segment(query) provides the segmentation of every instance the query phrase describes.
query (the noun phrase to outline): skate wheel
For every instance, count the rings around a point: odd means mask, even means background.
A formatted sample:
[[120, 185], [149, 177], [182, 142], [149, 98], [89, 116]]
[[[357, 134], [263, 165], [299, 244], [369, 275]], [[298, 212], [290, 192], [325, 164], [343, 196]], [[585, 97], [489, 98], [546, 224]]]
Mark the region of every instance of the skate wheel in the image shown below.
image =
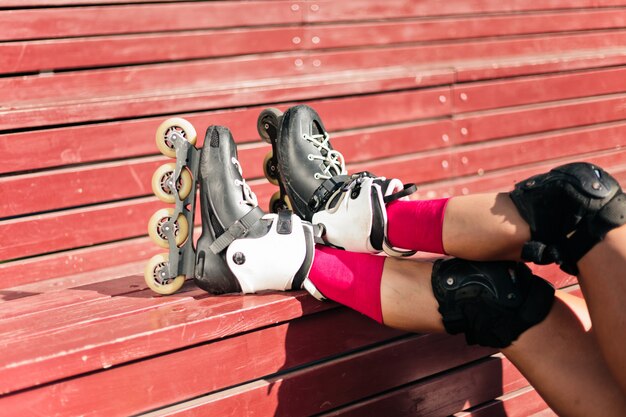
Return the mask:
[[175, 293], [177, 291], [183, 286], [185, 279], [185, 275], [180, 275], [165, 282], [163, 282], [159, 274], [162, 269], [168, 267], [169, 263], [169, 253], [162, 253], [154, 256], [149, 260], [144, 270], [144, 278], [146, 283], [150, 289], [159, 294], [168, 295]]
[[281, 198], [280, 191], [274, 193], [270, 199], [269, 206], [269, 211], [276, 214], [279, 210], [284, 209], [292, 210], [292, 205], [290, 200], [288, 196]]
[[176, 132], [183, 136], [191, 145], [196, 144], [197, 136], [195, 129], [191, 123], [184, 119], [180, 118], [171, 118], [164, 121], [157, 129], [155, 138], [157, 147], [163, 155], [173, 158], [177, 157], [176, 156], [174, 145], [167, 137], [173, 132]]
[[[174, 208], [163, 208], [155, 212], [150, 219], [148, 225], [148, 232], [153, 242], [162, 247], [169, 248], [169, 243], [165, 231], [166, 223], [169, 222], [174, 212]], [[187, 220], [181, 213], [173, 225], [176, 246], [180, 247], [186, 240], [189, 228]]]
[[283, 114], [281, 111], [275, 108], [265, 108], [260, 114], [257, 120], [257, 130], [262, 140], [266, 142], [271, 143], [271, 137], [276, 138], [278, 133], [279, 126], [280, 120]]
[[[176, 165], [175, 163], [167, 163], [160, 166], [154, 173], [152, 179], [152, 188], [153, 192], [162, 202], [169, 203], [175, 203], [176, 199], [174, 195], [167, 184], [173, 177], [175, 171]], [[187, 169], [183, 169], [176, 186], [180, 200], [184, 200], [190, 193], [192, 186], [192, 179], [191, 175]]]
[[263, 166], [264, 175], [272, 185], [278, 185], [279, 183], [278, 168], [276, 160], [273, 156], [273, 151], [269, 151], [264, 157]]

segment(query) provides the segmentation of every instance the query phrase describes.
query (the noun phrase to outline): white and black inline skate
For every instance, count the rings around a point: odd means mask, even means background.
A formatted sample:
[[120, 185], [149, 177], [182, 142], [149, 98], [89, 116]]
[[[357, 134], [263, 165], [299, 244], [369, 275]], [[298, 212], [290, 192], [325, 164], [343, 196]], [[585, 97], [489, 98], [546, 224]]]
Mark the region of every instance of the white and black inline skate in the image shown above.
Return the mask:
[[408, 256], [415, 252], [393, 247], [387, 241], [387, 220], [385, 204], [405, 197], [417, 190], [414, 184], [403, 185], [399, 179], [388, 179], [365, 172], [348, 175], [343, 155], [332, 147], [329, 135], [316, 111], [307, 105], [299, 105], [290, 108], [283, 114], [277, 109], [269, 108], [262, 111], [257, 122], [257, 128], [261, 138], [270, 143], [273, 147], [264, 159], [264, 172], [269, 181], [279, 186], [279, 190], [271, 199], [270, 212], [285, 207], [292, 208], [295, 213], [305, 220], [322, 227], [324, 242], [350, 251], [376, 253], [383, 251], [394, 256]]
[[[288, 290], [306, 287], [310, 292], [315, 293], [315, 288], [307, 279], [314, 255], [313, 227], [285, 209], [276, 214], [265, 214], [258, 206], [256, 197], [245, 181], [237, 157], [236, 147], [229, 129], [219, 126], [212, 126], [207, 129], [202, 151], [195, 148], [195, 131], [189, 123], [181, 119], [169, 119], [157, 130], [157, 145], [164, 155], [177, 157], [176, 163], [165, 164], [154, 173], [153, 190], [160, 200], [175, 204], [174, 208], [158, 210], [149, 221], [149, 233], [154, 242], [170, 250], [152, 258], [145, 267], [145, 279], [150, 288], [159, 294], [172, 294], [180, 288], [186, 278], [194, 278], [198, 286], [213, 294], [236, 293], [252, 293], [264, 290]], [[193, 216], [195, 211], [196, 187], [200, 187], [200, 200], [202, 233], [195, 248], [193, 244]]]

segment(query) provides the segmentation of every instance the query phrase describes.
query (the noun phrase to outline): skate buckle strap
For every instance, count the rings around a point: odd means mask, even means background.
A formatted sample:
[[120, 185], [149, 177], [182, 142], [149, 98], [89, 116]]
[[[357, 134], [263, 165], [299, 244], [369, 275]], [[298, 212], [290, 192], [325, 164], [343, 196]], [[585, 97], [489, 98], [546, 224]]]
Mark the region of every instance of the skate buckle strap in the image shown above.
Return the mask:
[[228, 247], [233, 241], [247, 234], [250, 228], [258, 221], [262, 218], [264, 214], [262, 210], [256, 207], [241, 218], [237, 220], [221, 235], [211, 244], [209, 248], [214, 254], [218, 254]]
[[403, 189], [393, 194], [384, 197], [383, 199], [385, 203], [386, 204], [410, 195], [417, 191], [417, 187], [414, 183], [410, 183], [408, 184], [404, 184], [404, 185]]
[[331, 195], [338, 189], [344, 186], [344, 184], [352, 177], [345, 175], [338, 175], [324, 181], [315, 191], [309, 202], [309, 208], [316, 212], [323, 206]]

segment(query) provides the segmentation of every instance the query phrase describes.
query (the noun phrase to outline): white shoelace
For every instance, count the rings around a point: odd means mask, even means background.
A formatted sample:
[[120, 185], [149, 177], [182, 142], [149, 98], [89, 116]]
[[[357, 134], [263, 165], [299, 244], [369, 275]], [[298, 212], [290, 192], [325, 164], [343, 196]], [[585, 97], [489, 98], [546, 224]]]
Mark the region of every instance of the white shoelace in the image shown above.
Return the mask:
[[324, 166], [323, 172], [314, 174], [314, 179], [329, 179], [337, 175], [343, 175], [347, 173], [345, 166], [345, 161], [343, 155], [339, 152], [330, 148], [329, 142], [330, 136], [326, 133], [315, 135], [309, 135], [305, 133], [303, 136], [304, 139], [310, 142], [320, 151], [321, 155], [316, 155], [308, 154], [308, 160], [321, 160]]
[[242, 186], [242, 198], [243, 196], [242, 202], [251, 206], [254, 207], [258, 205], [257, 197], [250, 187], [243, 178], [242, 168], [239, 162], [236, 158], [232, 157], [231, 161], [236, 167], [239, 173], [242, 177], [242, 180], [235, 179], [235, 186]]

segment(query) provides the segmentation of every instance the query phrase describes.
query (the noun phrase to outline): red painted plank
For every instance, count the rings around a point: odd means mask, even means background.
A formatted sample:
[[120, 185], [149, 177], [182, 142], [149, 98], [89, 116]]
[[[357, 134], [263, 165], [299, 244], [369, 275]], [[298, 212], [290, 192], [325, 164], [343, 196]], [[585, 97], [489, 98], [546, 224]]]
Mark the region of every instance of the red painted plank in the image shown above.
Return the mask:
[[[105, 2], [102, 0], [0, 0], [0, 6], [3, 7], [17, 7], [15, 8], [38, 6], [56, 6], [79, 5], [89, 5], [94, 4], [99, 5]], [[172, 0], [106, 0], [106, 4], [129, 3], [151, 3], [168, 2]]]
[[151, 179], [154, 172], [161, 164], [172, 161], [164, 157], [152, 157], [147, 159], [129, 160], [84, 167], [64, 169], [33, 174], [0, 178], [0, 194], [11, 195], [15, 197], [0, 203], [0, 217], [21, 215], [77, 206], [150, 195], [152, 194]]
[[509, 391], [526, 386], [528, 383], [518, 370], [507, 360], [498, 355], [481, 362], [416, 383], [392, 392], [383, 394], [356, 404], [322, 415], [347, 417], [352, 416], [378, 416], [382, 415], [405, 416], [438, 416], [449, 415], [461, 411], [470, 406], [482, 403]]
[[0, 222], [0, 235], [5, 237], [3, 245], [0, 249], [0, 259], [5, 260], [18, 258], [32, 255], [108, 242], [145, 235], [147, 231], [147, 220], [152, 213], [165, 205], [152, 198], [131, 201], [81, 209], [70, 210], [60, 213], [53, 213], [9, 220]]
[[587, 99], [578, 99], [553, 103], [508, 109], [454, 116], [456, 127], [458, 143], [467, 143], [514, 136], [558, 129], [624, 120], [626, 116], [626, 94], [617, 94]]
[[404, 20], [381, 22], [352, 22], [348, 24], [323, 24], [312, 26], [305, 26], [303, 45], [308, 49], [330, 48], [379, 45], [388, 46], [401, 43], [435, 41], [439, 40], [468, 39], [486, 37], [498, 37], [527, 34], [543, 34], [547, 33], [618, 28], [623, 28], [626, 10], [622, 9], [596, 10], [588, 9], [570, 11], [562, 10], [550, 13], [532, 13], [501, 15], [477, 15], [430, 19], [422, 17], [418, 20]]
[[[318, 314], [231, 338], [156, 357], [84, 376], [66, 380], [40, 388], [0, 399], [0, 406], [18, 415], [28, 410], [47, 415], [77, 415], [89, 413], [93, 407], [93, 398], [99, 398], [98, 412], [108, 416], [133, 414], [185, 400], [200, 395], [285, 370], [334, 355], [361, 348], [400, 335], [397, 331], [381, 326], [362, 315], [345, 309], [339, 309]], [[126, 397], [129, 401], [117, 401]]]
[[450, 0], [443, 3], [436, 0], [428, 0], [417, 2], [408, 2], [401, 0], [388, 0], [383, 3], [373, 0], [362, 0], [346, 2], [338, 2], [330, 0], [318, 0], [305, 16], [307, 21], [315, 22], [374, 19], [404, 18], [408, 16], [440, 16], [478, 13], [511, 12], [546, 10], [624, 6], [626, 3], [622, 0], [553, 0], [547, 1], [525, 0], [510, 2], [503, 2], [496, 0]]
[[[293, 40], [303, 38], [302, 28], [290, 28], [276, 29], [242, 29], [223, 31], [138, 35], [122, 37], [71, 38], [54, 41], [25, 41], [0, 44], [0, 54], [7, 59], [0, 63], [0, 73], [10, 73], [87, 67], [92, 66], [112, 66], [136, 63], [145, 63], [263, 53], [301, 49], [300, 45]], [[96, 55], [92, 51], [101, 51]]]
[[[10, 262], [0, 263], [0, 288], [16, 287], [25, 284], [51, 280], [50, 279], [88, 272], [95, 276], [106, 276], [102, 269], [113, 266], [123, 265], [140, 260], [144, 260], [134, 271], [139, 275], [146, 261], [152, 256], [163, 251], [160, 247], [156, 246], [147, 238], [139, 238], [85, 248], [62, 252]], [[12, 291], [0, 291], [0, 298], [11, 297]], [[136, 283], [128, 284], [132, 286]]]
[[106, 368], [122, 363], [245, 332], [335, 307], [334, 303], [317, 301], [305, 292], [289, 293], [271, 293], [244, 296], [236, 295], [213, 297], [209, 296], [202, 299], [194, 300], [181, 294], [167, 298], [185, 298], [176, 304], [155, 309], [111, 318], [105, 327], [100, 322], [83, 325], [79, 332], [72, 328], [17, 341], [2, 341], [3, 361], [0, 365], [0, 393], [6, 393], [94, 370]]
[[455, 169], [456, 175], [464, 175], [475, 174], [492, 170], [545, 161], [548, 158], [576, 157], [576, 155], [605, 150], [618, 150], [626, 145], [626, 121], [618, 124], [605, 125], [577, 131], [568, 131], [536, 135], [509, 140], [483, 142], [465, 147], [459, 148], [455, 155], [456, 165]]
[[[61, 308], [36, 312], [26, 316], [20, 316], [9, 318], [4, 318], [0, 323], [0, 339], [10, 341], [10, 343], [24, 343], [28, 340], [59, 332], [71, 331], [80, 332], [84, 326], [93, 325], [106, 326], [109, 321], [114, 318], [145, 312], [158, 308], [183, 302], [185, 298], [179, 297], [153, 297], [154, 293], [150, 289], [134, 293], [130, 296], [118, 296], [110, 298], [91, 300], [87, 302], [68, 305]], [[11, 302], [2, 304], [2, 310], [11, 310]], [[197, 290], [197, 294], [202, 293], [201, 289]], [[28, 360], [33, 358], [24, 358]]]
[[626, 67], [620, 67], [598, 70], [577, 72], [544, 76], [536, 76], [466, 84], [456, 84], [452, 86], [454, 101], [454, 113], [460, 113], [550, 101], [626, 92]]
[[456, 81], [463, 82], [520, 76], [532, 74], [538, 74], [615, 66], [621, 66], [626, 64], [626, 50], [622, 47], [600, 49], [586, 49], [555, 54], [547, 52], [530, 56], [506, 57], [499, 59], [497, 63], [474, 60], [456, 63]]
[[[0, 174], [105, 160], [129, 158], [157, 153], [153, 138], [158, 125], [168, 117], [161, 116], [154, 118], [59, 128], [16, 133], [0, 134], [0, 148], [6, 157], [5, 163], [0, 166]], [[450, 103], [449, 89], [440, 89], [407, 91], [308, 101], [321, 115], [329, 132], [430, 118], [449, 113], [449, 107], [441, 106], [440, 99], [441, 95]], [[205, 129], [212, 124], [228, 126], [237, 142], [242, 143], [260, 140], [256, 128], [256, 120], [263, 108], [272, 105], [283, 110], [296, 103], [272, 104], [251, 108], [219, 110], [212, 112], [178, 115], [190, 121], [196, 128], [198, 135], [198, 147], [202, 143]]]
[[420, 63], [425, 66], [432, 67], [447, 65], [455, 66], [462, 65], [463, 61], [482, 61], [482, 65], [487, 67], [497, 65], [499, 60], [517, 57], [526, 57], [530, 59], [539, 54], [551, 54], [553, 59], [558, 59], [558, 55], [593, 49], [623, 48], [626, 43], [626, 32], [614, 30], [576, 34], [566, 34], [539, 36], [511, 37], [502, 39], [494, 38], [487, 40], [473, 40], [475, 41], [429, 43], [424, 45], [381, 48], [365, 48], [358, 50], [336, 51], [320, 54], [310, 54], [318, 60], [317, 70], [336, 70], [354, 65], [359, 68], [378, 67], [382, 61], [387, 65], [414, 65]]
[[495, 171], [488, 173], [481, 173], [471, 176], [435, 183], [423, 185], [414, 196], [414, 198], [435, 198], [443, 196], [462, 195], [473, 193], [501, 191], [510, 191], [515, 183], [538, 173], [545, 172], [554, 167], [565, 163], [583, 160], [598, 164], [614, 174], [622, 184], [626, 183], [626, 178], [622, 179], [626, 171], [624, 163], [626, 153], [622, 150], [579, 155], [575, 158], [548, 160], [539, 164]]
[[[322, 74], [313, 76], [269, 79], [255, 82], [249, 86], [241, 84], [206, 84], [220, 90], [209, 91], [203, 90], [161, 92], [162, 95], [137, 96], [96, 101], [84, 98], [79, 101], [50, 104], [38, 102], [36, 107], [23, 107], [0, 110], [0, 130], [64, 123], [105, 120], [112, 118], [125, 118], [133, 116], [180, 113], [196, 110], [202, 110], [298, 100], [305, 101], [322, 98], [331, 95], [336, 96], [380, 92], [451, 83], [453, 75], [452, 69], [427, 70], [404, 67], [388, 67], [384, 68], [340, 72], [336, 74]], [[168, 75], [166, 70], [160, 75]], [[260, 63], [254, 64], [258, 68]]]
[[[4, 11], [0, 12], [0, 40], [36, 39], [147, 32], [172, 31], [213, 28], [219, 28], [297, 23], [302, 21], [301, 7], [291, 9], [293, 4], [298, 5], [302, 3], [297, 1], [246, 1], [245, 3], [225, 1], [209, 2], [180, 2], [164, 4], [55, 8]], [[44, 0], [38, 4], [73, 4], [68, 2]], [[17, 3], [24, 6], [26, 2], [9, 0], [8, 6]], [[122, 1], [105, 2], [108, 3], [121, 3]], [[103, 3], [87, 0], [92, 3]], [[85, 2], [73, 2], [79, 4]]]
[[264, 415], [285, 416], [318, 414], [353, 401], [433, 374], [484, 356], [489, 350], [482, 348], [467, 348], [462, 338], [430, 334], [399, 341], [286, 374], [257, 381], [178, 405], [166, 410], [160, 410], [161, 415], [174, 416], [200, 416], [213, 415], [218, 416]]
[[558, 415], [552, 411], [536, 391], [531, 387], [526, 387], [518, 390], [501, 396], [494, 400], [469, 411], [457, 413], [453, 417], [480, 417], [501, 416], [503, 412], [508, 417], [525, 417], [529, 416], [538, 417], [555, 417]]

